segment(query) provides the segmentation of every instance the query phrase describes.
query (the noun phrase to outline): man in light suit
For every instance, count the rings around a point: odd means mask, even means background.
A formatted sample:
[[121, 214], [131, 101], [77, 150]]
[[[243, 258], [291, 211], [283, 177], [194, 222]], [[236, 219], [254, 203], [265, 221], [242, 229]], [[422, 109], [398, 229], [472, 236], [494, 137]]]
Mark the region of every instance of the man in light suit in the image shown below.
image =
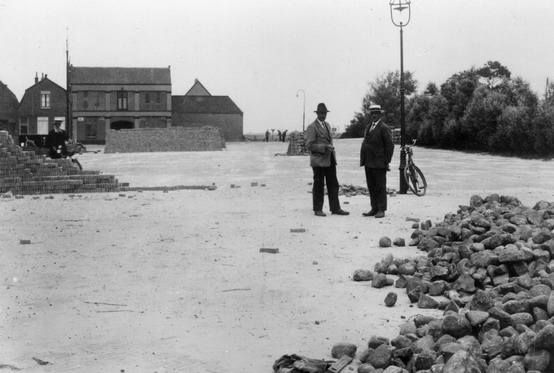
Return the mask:
[[360, 161], [360, 166], [365, 166], [365, 170], [366, 180], [370, 196], [371, 206], [371, 211], [363, 213], [363, 216], [375, 216], [375, 218], [383, 218], [387, 209], [387, 201], [386, 174], [390, 169], [389, 165], [391, 161], [394, 149], [394, 145], [392, 140], [391, 129], [381, 120], [382, 112], [380, 105], [370, 105], [370, 112], [372, 119], [372, 124], [367, 127], [364, 135], [364, 139], [361, 146]]
[[325, 121], [328, 111], [324, 103], [319, 103], [315, 112], [318, 118], [308, 126], [305, 133], [306, 139], [306, 146], [310, 153], [310, 165], [313, 170], [313, 209], [316, 216], [323, 217], [327, 215], [322, 211], [324, 202], [324, 186], [327, 185], [328, 197], [331, 213], [337, 215], [347, 215], [350, 213], [341, 209], [338, 196], [339, 188], [339, 183], [336, 174], [336, 156], [329, 124]]

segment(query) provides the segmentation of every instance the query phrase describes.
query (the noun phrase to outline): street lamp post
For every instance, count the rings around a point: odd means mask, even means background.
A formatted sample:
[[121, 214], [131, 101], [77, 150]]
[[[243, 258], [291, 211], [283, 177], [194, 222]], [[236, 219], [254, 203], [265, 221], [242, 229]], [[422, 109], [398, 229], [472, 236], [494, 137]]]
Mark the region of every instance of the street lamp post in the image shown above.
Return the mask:
[[301, 92], [303, 93], [303, 133], [305, 130], [305, 91], [302, 89], [298, 89], [296, 95], [296, 97], [298, 97], [298, 93]]
[[[394, 25], [400, 28], [400, 96], [401, 101], [400, 110], [401, 134], [401, 143], [400, 164], [399, 168], [400, 174], [400, 194], [406, 194], [408, 187], [403, 175], [406, 164], [406, 155], [405, 146], [406, 144], [404, 102], [405, 90], [404, 83], [403, 60], [403, 27], [408, 25], [411, 17], [411, 12], [410, 8], [411, 0], [390, 0], [389, 4], [391, 13], [391, 19]], [[407, 9], [407, 16], [401, 12]], [[396, 10], [398, 14], [396, 19], [394, 13]]]

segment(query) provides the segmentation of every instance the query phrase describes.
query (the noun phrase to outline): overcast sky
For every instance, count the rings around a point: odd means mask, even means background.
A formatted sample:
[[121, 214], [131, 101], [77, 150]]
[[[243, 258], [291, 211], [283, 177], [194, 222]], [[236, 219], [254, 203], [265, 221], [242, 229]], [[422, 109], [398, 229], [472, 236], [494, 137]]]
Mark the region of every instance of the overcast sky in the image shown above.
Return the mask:
[[[385, 73], [400, 69], [400, 30], [391, 23], [389, 2], [385, 0], [169, 0], [144, 1], [0, 0], [0, 79], [21, 99], [25, 90], [34, 84], [34, 77], [43, 73], [62, 87], [66, 86], [65, 63], [67, 38], [71, 63], [75, 66], [102, 67], [171, 67], [172, 95], [184, 95], [197, 78], [212, 95], [229, 95], [244, 113], [244, 133], [259, 133], [268, 129], [302, 130], [303, 94], [299, 89], [305, 92], [306, 125], [313, 121], [317, 104], [324, 101], [330, 111], [327, 121], [342, 131], [360, 108], [369, 83]], [[441, 85], [452, 74], [496, 60], [506, 66], [514, 76], [521, 76], [542, 98], [547, 78], [554, 79], [554, 49], [551, 41], [554, 0], [412, 0], [410, 22], [404, 29], [404, 71], [413, 71], [421, 92], [430, 81]]]

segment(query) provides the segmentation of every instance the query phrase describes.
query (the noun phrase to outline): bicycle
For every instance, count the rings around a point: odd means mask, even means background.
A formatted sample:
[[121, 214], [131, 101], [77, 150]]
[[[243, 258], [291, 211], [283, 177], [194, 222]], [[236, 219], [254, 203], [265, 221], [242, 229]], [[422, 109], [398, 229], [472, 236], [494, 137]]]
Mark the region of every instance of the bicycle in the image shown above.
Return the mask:
[[412, 146], [404, 145], [403, 149], [406, 154], [406, 166], [403, 172], [403, 176], [405, 181], [409, 188], [415, 195], [420, 196], [425, 195], [427, 187], [427, 183], [425, 178], [421, 170], [414, 164], [413, 157], [413, 152], [412, 147], [417, 142], [414, 139]]
[[81, 164], [75, 155], [77, 154], [81, 154], [86, 151], [86, 147], [82, 144], [71, 139], [69, 139], [64, 146], [60, 145], [56, 149], [52, 149], [50, 153], [50, 158], [54, 159], [57, 158], [62, 158], [66, 159], [69, 158], [74, 165], [80, 170], [84, 169]]

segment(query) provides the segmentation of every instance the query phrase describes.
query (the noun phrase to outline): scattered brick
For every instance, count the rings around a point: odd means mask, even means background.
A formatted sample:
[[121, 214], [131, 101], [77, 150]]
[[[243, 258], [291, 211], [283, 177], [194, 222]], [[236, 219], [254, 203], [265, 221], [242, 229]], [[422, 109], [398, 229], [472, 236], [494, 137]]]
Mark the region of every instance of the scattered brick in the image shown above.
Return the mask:
[[270, 253], [275, 254], [279, 252], [279, 249], [277, 248], [260, 248], [260, 252], [263, 253]]

